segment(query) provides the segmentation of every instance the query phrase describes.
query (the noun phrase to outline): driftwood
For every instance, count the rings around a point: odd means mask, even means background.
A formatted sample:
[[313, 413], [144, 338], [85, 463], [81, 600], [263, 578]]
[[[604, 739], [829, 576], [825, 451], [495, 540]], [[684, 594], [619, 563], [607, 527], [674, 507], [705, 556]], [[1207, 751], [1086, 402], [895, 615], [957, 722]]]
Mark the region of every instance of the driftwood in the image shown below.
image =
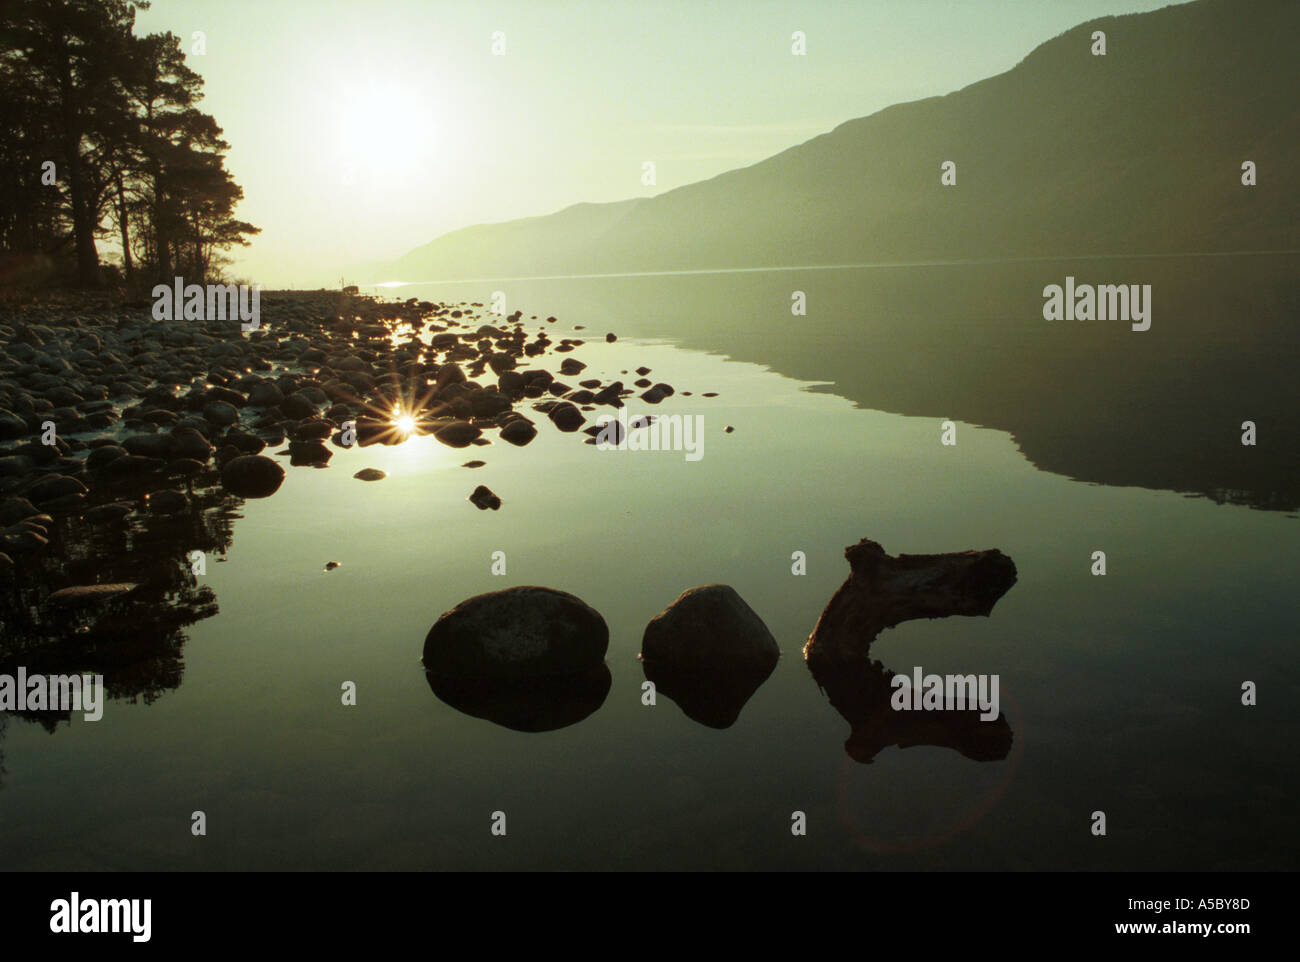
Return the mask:
[[825, 608], [803, 652], [811, 673], [834, 707], [852, 727], [845, 749], [854, 760], [868, 764], [884, 747], [926, 745], [949, 748], [979, 762], [1007, 758], [1014, 736], [1005, 716], [982, 722], [979, 710], [895, 711], [891, 706], [894, 673], [869, 657], [870, 646], [881, 631], [913, 618], [938, 618], [953, 615], [989, 615], [996, 603], [1017, 580], [1013, 561], [997, 549], [944, 554], [888, 556], [878, 543], [865, 539], [845, 550], [852, 572]]
[[988, 615], [998, 600], [1016, 582], [1016, 568], [1011, 559], [996, 549], [941, 554], [888, 556], [879, 543], [865, 538], [845, 551], [852, 572], [824, 609], [804, 649], [805, 658], [862, 658], [880, 631], [914, 618], [937, 618], [955, 615]]

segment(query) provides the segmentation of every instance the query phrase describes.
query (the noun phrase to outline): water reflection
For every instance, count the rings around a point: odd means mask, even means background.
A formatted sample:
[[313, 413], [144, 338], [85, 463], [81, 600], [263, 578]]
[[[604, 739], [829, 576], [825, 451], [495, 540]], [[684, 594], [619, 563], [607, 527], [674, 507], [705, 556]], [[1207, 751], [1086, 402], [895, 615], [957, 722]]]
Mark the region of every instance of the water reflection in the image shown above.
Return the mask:
[[[50, 544], [40, 551], [22, 555], [9, 583], [0, 592], [0, 673], [14, 675], [19, 667], [43, 675], [102, 674], [105, 698], [150, 704], [183, 681], [185, 628], [219, 612], [215, 594], [198, 573], [229, 549], [240, 500], [214, 485], [215, 471], [192, 481], [189, 507], [171, 514], [149, 510], [144, 486], [118, 484], [106, 489], [94, 504], [129, 503], [133, 509], [122, 517], [93, 523], [72, 515], [57, 516], [49, 526]], [[135, 585], [130, 591], [77, 604], [51, 603], [50, 596], [64, 587], [116, 584]], [[71, 715], [67, 711], [30, 711], [12, 713], [53, 733]]]
[[607, 665], [602, 664], [588, 672], [563, 675], [543, 675], [525, 680], [511, 681], [464, 678], [425, 672], [429, 687], [440, 700], [464, 714], [487, 720], [512, 730], [532, 733], [556, 730], [576, 724], [591, 715], [603, 705], [612, 684], [612, 677]]

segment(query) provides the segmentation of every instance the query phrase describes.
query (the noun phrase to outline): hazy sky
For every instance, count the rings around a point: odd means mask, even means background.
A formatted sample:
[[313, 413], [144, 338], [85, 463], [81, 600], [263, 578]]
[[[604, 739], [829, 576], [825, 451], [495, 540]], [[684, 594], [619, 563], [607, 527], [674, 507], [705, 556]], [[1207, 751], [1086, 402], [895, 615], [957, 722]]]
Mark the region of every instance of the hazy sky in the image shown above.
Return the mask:
[[[851, 119], [896, 103], [946, 93], [1013, 67], [1037, 44], [1093, 17], [1158, 9], [1168, 0], [831, 0], [820, 2], [601, 0], [590, 2], [450, 0], [157, 0], [137, 17], [138, 32], [173, 31], [191, 48], [193, 31], [205, 32], [206, 54], [189, 56], [189, 64], [205, 78], [204, 109], [214, 115], [232, 146], [227, 164], [246, 195], [238, 215], [264, 229], [248, 249], [236, 250], [232, 275], [272, 286], [313, 286], [386, 280], [350, 265], [391, 260], [447, 231], [472, 224], [549, 213], [577, 202], [648, 196], [764, 159]], [[657, 186], [642, 186], [642, 164], [651, 159], [657, 167]], [[791, 34], [806, 33], [807, 56], [791, 55]], [[505, 55], [491, 52], [496, 30], [505, 34]]]

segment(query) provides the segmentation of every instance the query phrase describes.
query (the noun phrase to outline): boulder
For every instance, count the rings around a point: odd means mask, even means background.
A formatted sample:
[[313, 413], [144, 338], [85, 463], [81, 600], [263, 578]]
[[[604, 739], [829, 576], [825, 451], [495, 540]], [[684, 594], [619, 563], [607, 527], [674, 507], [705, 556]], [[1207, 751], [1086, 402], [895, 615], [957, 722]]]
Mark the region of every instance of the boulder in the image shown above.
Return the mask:
[[761, 619], [730, 586], [715, 584], [689, 589], [647, 624], [643, 637], [641, 657], [647, 679], [654, 682], [659, 691], [675, 701], [689, 717], [712, 728], [725, 728], [734, 723], [745, 703], [773, 671], [780, 657], [779, 646]]
[[284, 470], [276, 461], [261, 455], [243, 455], [232, 459], [225, 464], [221, 476], [223, 488], [238, 496], [248, 498], [257, 498], [270, 496], [278, 490], [284, 478]]
[[608, 629], [601, 615], [574, 595], [544, 587], [522, 586], [473, 596], [442, 615], [427, 634], [422, 658], [426, 669], [440, 676], [479, 680], [520, 680], [549, 676], [578, 674], [595, 671], [603, 664], [608, 644]]

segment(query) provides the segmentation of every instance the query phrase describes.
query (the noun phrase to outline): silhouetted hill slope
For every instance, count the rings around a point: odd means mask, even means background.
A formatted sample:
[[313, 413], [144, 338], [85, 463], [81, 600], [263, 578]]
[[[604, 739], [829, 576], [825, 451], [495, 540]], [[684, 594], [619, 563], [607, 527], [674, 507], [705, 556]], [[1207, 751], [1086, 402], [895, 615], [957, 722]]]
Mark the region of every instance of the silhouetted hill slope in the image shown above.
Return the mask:
[[[847, 124], [757, 164], [651, 198], [600, 205], [578, 205], [550, 216], [475, 227], [447, 234], [396, 262], [397, 275], [412, 280], [555, 274], [1077, 254], [1290, 249], [1300, 246], [1300, 195], [1291, 182], [1300, 162], [1296, 37], [1300, 32], [1300, 4], [1294, 0], [1206, 0], [1147, 13], [1090, 20], [1039, 46], [1012, 70], [947, 95], [894, 106]], [[1241, 163], [1257, 163], [1259, 186], [1241, 186]], [[940, 186], [940, 164], [956, 162], [957, 186]], [[1106, 32], [1107, 55], [1093, 56], [1091, 35]]]

